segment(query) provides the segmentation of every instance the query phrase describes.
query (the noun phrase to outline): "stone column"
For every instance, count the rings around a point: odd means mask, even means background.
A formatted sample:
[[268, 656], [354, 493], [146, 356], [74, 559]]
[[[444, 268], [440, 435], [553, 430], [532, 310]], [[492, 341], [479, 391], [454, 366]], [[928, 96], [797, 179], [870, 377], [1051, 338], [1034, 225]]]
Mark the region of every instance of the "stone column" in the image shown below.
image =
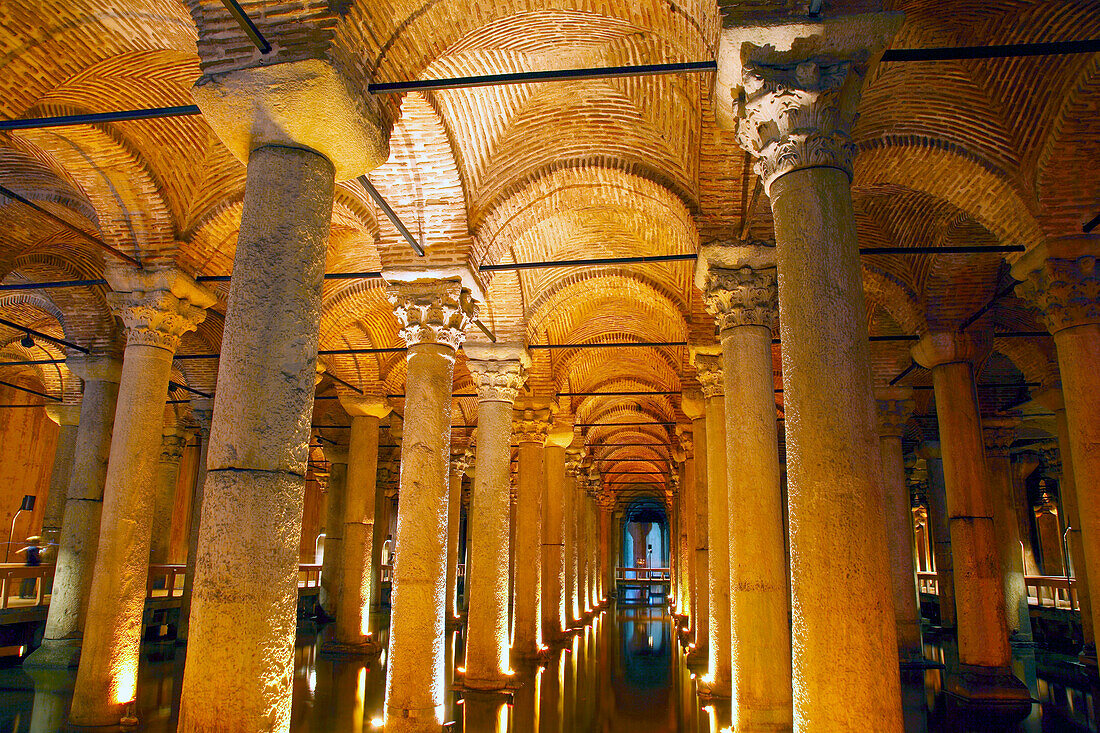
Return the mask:
[[929, 524], [931, 528], [933, 556], [937, 578], [940, 619], [941, 628], [954, 629], [956, 625], [956, 615], [954, 570], [941, 449], [939, 441], [927, 441], [920, 446], [919, 453], [927, 462], [929, 487], [928, 494]]
[[106, 275], [114, 291], [109, 295], [110, 305], [126, 326], [126, 343], [105, 483], [98, 546], [88, 604], [84, 639], [69, 721], [76, 726], [109, 726], [134, 717], [142, 623], [147, 587], [151, 528], [158, 462], [162, 445], [162, 425], [173, 358], [183, 332], [195, 329], [216, 299], [176, 269], [136, 270], [109, 263]]
[[1005, 715], [1028, 714], [1031, 700], [1026, 687], [1012, 675], [1000, 554], [994, 532], [993, 504], [975, 388], [973, 364], [984, 356], [986, 345], [979, 337], [953, 333], [928, 333], [912, 349], [915, 361], [932, 370], [956, 580], [955, 586], [960, 674], [947, 676], [945, 690], [966, 705], [998, 711]]
[[580, 450], [567, 450], [566, 472], [567, 476], [563, 491], [564, 558], [565, 608], [566, 617], [565, 622], [567, 628], [572, 628], [581, 618], [579, 598], [578, 554], [576, 517], [577, 507], [577, 487], [580, 468]]
[[157, 468], [150, 547], [149, 564], [168, 564], [171, 540], [172, 516], [175, 503], [175, 493], [183, 451], [187, 441], [187, 434], [175, 426], [163, 428], [159, 460]]
[[176, 638], [177, 644], [185, 644], [189, 636], [190, 624], [190, 612], [194, 589], [194, 578], [198, 552], [198, 546], [203, 498], [203, 488], [205, 484], [210, 429], [213, 411], [213, 400], [205, 398], [191, 399], [192, 416], [198, 425], [198, 435], [201, 445], [190, 510], [191, 511], [188, 535], [187, 565], [183, 595], [181, 602], [180, 619]]
[[601, 539], [600, 546], [600, 564], [601, 568], [599, 590], [602, 606], [607, 607], [610, 603], [612, 591], [615, 586], [615, 570], [617, 553], [614, 549], [618, 543], [612, 519], [615, 504], [614, 495], [608, 490], [602, 494], [599, 506], [599, 522]]
[[694, 530], [693, 565], [693, 603], [696, 613], [692, 623], [694, 641], [689, 643], [688, 663], [694, 666], [707, 660], [710, 631], [708, 502], [707, 474], [708, 454], [708, 438], [703, 395], [699, 390], [686, 390], [682, 392], [681, 409], [692, 422], [692, 492], [694, 499], [694, 511], [693, 526]]
[[75, 668], [79, 659], [88, 601], [99, 538], [100, 520], [121, 370], [121, 361], [111, 355], [72, 355], [65, 360], [68, 367], [82, 379], [84, 385], [79, 425], [64, 511], [52, 592], [42, 644], [25, 659], [25, 667]]
[[701, 348], [692, 350], [692, 357], [705, 400], [705, 410], [707, 445], [708, 537], [709, 555], [709, 614], [708, 673], [702, 679], [700, 691], [715, 697], [730, 697], [732, 677], [730, 578], [730, 540], [729, 483], [727, 466], [726, 411], [723, 383], [722, 360], [720, 353], [705, 353]]
[[370, 602], [376, 485], [380, 420], [392, 410], [380, 397], [340, 395], [341, 404], [352, 418], [349, 444], [343, 519], [343, 554], [334, 639], [322, 649], [341, 654], [376, 654], [382, 648], [372, 637], [370, 626]]
[[576, 517], [577, 576], [579, 609], [581, 619], [591, 612], [593, 606], [590, 591], [589, 577], [590, 573], [590, 543], [591, 539], [588, 534], [588, 488], [591, 479], [586, 469], [582, 467], [577, 483], [576, 500], [575, 505]]
[[573, 429], [569, 423], [556, 422], [548, 432], [544, 452], [544, 463], [545, 471], [543, 504], [544, 516], [542, 539], [542, 605], [541, 610], [543, 639], [549, 644], [560, 643], [569, 624], [566, 612], [564, 549], [564, 495], [567, 489], [566, 470], [566, 449], [573, 441]]
[[[1062, 459], [1065, 472], [1072, 475], [1073, 502], [1079, 515], [1079, 534], [1071, 531], [1071, 546], [1078, 564], [1078, 577], [1085, 579], [1083, 590], [1100, 587], [1100, 429], [1100, 387], [1096, 367], [1100, 359], [1100, 277], [1095, 238], [1049, 242], [1024, 256], [1012, 267], [1013, 278], [1027, 281], [1017, 290], [1039, 308], [1044, 324], [1053, 335], [1056, 347], [1064, 401], [1065, 444], [1061, 435]], [[1100, 604], [1088, 603], [1093, 632], [1100, 624]], [[1096, 655], [1094, 644], [1081, 652], [1090, 664]]]
[[695, 511], [693, 466], [688, 466], [692, 459], [692, 435], [689, 429], [677, 426], [679, 447], [676, 456], [678, 475], [678, 526], [680, 533], [677, 547], [680, 582], [678, 593], [678, 603], [681, 619], [694, 624], [695, 613], [694, 568], [694, 521]]
[[387, 660], [385, 733], [437, 733], [444, 721], [444, 692], [447, 506], [450, 445], [451, 398], [455, 354], [465, 337], [465, 330], [477, 314], [476, 300], [483, 300], [481, 285], [468, 269], [449, 271], [439, 267], [430, 271], [383, 272], [408, 348], [403, 444], [400, 477], [400, 501], [395, 540], [398, 551], [393, 571], [390, 632]]
[[[707, 310], [718, 322], [722, 347], [722, 378], [724, 385], [727, 521], [731, 638], [733, 728], [738, 731], [788, 731], [792, 730], [791, 651], [787, 578], [772, 358], [772, 332], [777, 325], [776, 278], [773, 244], [755, 243], [703, 245], [697, 266], [696, 283], [703, 293]], [[722, 518], [712, 510], [712, 519]]]
[[919, 601], [915, 575], [913, 521], [912, 505], [906, 480], [902, 441], [906, 424], [915, 406], [911, 389], [898, 387], [880, 387], [875, 390], [881, 451], [882, 477], [886, 508], [885, 521], [890, 552], [890, 572], [894, 603], [899, 657], [902, 665], [919, 665], [923, 657]]
[[447, 558], [447, 570], [446, 581], [447, 593], [445, 606], [449, 625], [455, 625], [460, 618], [457, 600], [457, 573], [461, 558], [459, 556], [459, 534], [462, 505], [462, 483], [467, 470], [472, 466], [473, 453], [468, 450], [463, 453], [452, 456], [448, 493]]
[[983, 435], [990, 480], [994, 528], [1001, 563], [1007, 622], [1011, 641], [1032, 642], [1030, 615], [1016, 509], [1010, 449], [1019, 420], [1015, 418], [995, 417], [983, 420]]
[[526, 350], [520, 345], [471, 345], [466, 346], [467, 364], [478, 392], [477, 470], [474, 476], [468, 530], [468, 560], [466, 572], [466, 593], [468, 598], [465, 685], [475, 689], [502, 689], [507, 685], [510, 674], [509, 639], [510, 452], [513, 404], [525, 380], [524, 370], [530, 363]]
[[541, 569], [542, 505], [543, 485], [546, 479], [543, 458], [543, 453], [550, 417], [550, 410], [527, 407], [521, 410], [517, 407], [513, 417], [513, 431], [518, 447], [518, 467], [516, 517], [512, 655], [520, 659], [533, 659], [539, 654], [542, 641], [540, 614], [542, 586]]
[[56, 563], [68, 490], [71, 480], [81, 407], [81, 403], [48, 404], [45, 409], [48, 416], [59, 426], [59, 430], [42, 523], [43, 548], [42, 563]]
[[344, 538], [345, 524], [344, 519], [347, 488], [348, 454], [348, 446], [331, 444], [324, 446], [323, 451], [329, 465], [329, 471], [326, 490], [326, 511], [324, 549], [321, 574], [320, 590], [318, 599], [322, 612], [330, 620], [335, 620], [338, 610], [343, 578]]
[[717, 118], [726, 126], [737, 126], [739, 143], [758, 159], [756, 169], [771, 200], [776, 239], [784, 389], [793, 608], [794, 727], [804, 733], [872, 730], [889, 733], [903, 729], [894, 618], [888, 583], [889, 553], [883, 523], [884, 509], [871, 382], [867, 321], [851, 192], [851, 131], [864, 77], [903, 20], [901, 14], [866, 14], [802, 20], [793, 24], [722, 28], [715, 93]]

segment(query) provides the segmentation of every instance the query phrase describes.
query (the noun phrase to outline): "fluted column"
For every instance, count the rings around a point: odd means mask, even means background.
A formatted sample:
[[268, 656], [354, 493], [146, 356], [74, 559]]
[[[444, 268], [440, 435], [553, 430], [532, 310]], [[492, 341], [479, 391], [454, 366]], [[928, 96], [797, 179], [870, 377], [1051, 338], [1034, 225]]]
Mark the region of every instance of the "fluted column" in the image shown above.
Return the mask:
[[64, 511], [51, 598], [42, 644], [23, 661], [27, 667], [76, 667], [79, 659], [89, 595], [99, 540], [100, 522], [121, 372], [121, 361], [112, 355], [70, 355], [66, 360], [68, 367], [82, 379], [84, 385], [79, 425]]
[[176, 644], [186, 644], [190, 631], [190, 612], [194, 590], [194, 578], [198, 552], [198, 544], [209, 444], [209, 434], [213, 411], [213, 399], [199, 398], [191, 400], [193, 418], [198, 425], [198, 437], [201, 442], [198, 464], [194, 483], [190, 508], [190, 520], [188, 534], [188, 546], [184, 589], [181, 601], [180, 620], [177, 630]]
[[683, 390], [680, 408], [692, 422], [692, 442], [693, 450], [691, 478], [693, 483], [692, 492], [694, 499], [694, 537], [692, 574], [695, 615], [692, 623], [693, 635], [692, 650], [688, 656], [689, 663], [694, 665], [708, 659], [708, 648], [710, 632], [709, 567], [709, 524], [707, 476], [708, 452], [708, 438], [703, 394], [698, 390]]
[[1007, 624], [1012, 641], [1030, 642], [1032, 638], [1027, 589], [1025, 584], [1023, 562], [1016, 510], [1010, 450], [1019, 420], [1015, 418], [995, 417], [983, 420], [983, 437], [990, 479], [991, 497], [993, 505], [994, 534], [996, 538], [1001, 564]]
[[906, 424], [915, 406], [910, 388], [886, 387], [875, 390], [881, 452], [882, 480], [885, 494], [887, 539], [890, 551], [890, 575], [893, 594], [899, 656], [902, 665], [919, 663], [923, 658], [920, 612], [915, 572], [912, 504], [906, 480], [902, 441]]
[[789, 609], [772, 359], [772, 333], [777, 324], [776, 275], [773, 243], [763, 242], [704, 244], [696, 270], [696, 284], [703, 293], [706, 309], [716, 320], [720, 330], [725, 417], [724, 440], [729, 577], [729, 609], [731, 629], [732, 725], [738, 732], [789, 731], [792, 727], [791, 657]]
[[324, 614], [330, 619], [336, 618], [343, 581], [344, 538], [345, 524], [344, 519], [347, 488], [348, 454], [348, 445], [328, 444], [323, 447], [323, 453], [329, 465], [328, 484], [324, 486], [326, 498], [325, 536], [318, 601]]
[[163, 428], [159, 459], [157, 469], [149, 559], [149, 564], [167, 564], [169, 559], [173, 511], [175, 504], [175, 493], [183, 451], [187, 441], [187, 433], [174, 426]]
[[385, 726], [386, 733], [437, 733], [444, 721], [444, 646], [446, 618], [446, 545], [451, 406], [455, 354], [477, 312], [476, 300], [482, 300], [481, 287], [469, 270], [446, 271], [441, 268], [428, 273], [390, 271], [383, 273], [408, 349], [399, 513], [395, 538], [398, 550], [393, 572], [390, 636], [387, 663]]
[[566, 470], [566, 448], [573, 442], [573, 430], [571, 424], [557, 421], [548, 432], [544, 452], [544, 466], [545, 472], [543, 506], [544, 516], [542, 531], [542, 605], [541, 609], [543, 638], [548, 644], [557, 644], [562, 640], [564, 631], [569, 624], [566, 612], [564, 546], [564, 495], [567, 489]]
[[47, 405], [45, 409], [47, 414], [59, 427], [50, 480], [42, 522], [43, 549], [42, 558], [43, 563], [56, 563], [68, 488], [72, 473], [81, 407], [80, 402]]
[[510, 678], [509, 639], [510, 458], [513, 403], [525, 380], [525, 369], [531, 363], [525, 349], [518, 345], [484, 346], [471, 344], [466, 347], [467, 363], [478, 393], [477, 469], [473, 479], [468, 535], [469, 552], [466, 573], [466, 593], [468, 598], [465, 685], [475, 689], [502, 689]]
[[1027, 688], [1012, 675], [1001, 558], [994, 530], [993, 501], [977, 403], [973, 364], [983, 357], [987, 345], [981, 337], [950, 333], [929, 333], [913, 349], [914, 360], [932, 371], [944, 471], [947, 504], [953, 553], [960, 670], [958, 675], [950, 675], [945, 684], [947, 691], [967, 704], [1026, 715], [1031, 705]]
[[[1063, 467], [1072, 470], [1075, 505], [1079, 513], [1080, 535], [1071, 531], [1071, 541], [1077, 557], [1084, 560], [1078, 574], [1086, 579], [1086, 588], [1100, 588], [1100, 385], [1096, 365], [1100, 363], [1100, 268], [1095, 237], [1047, 243], [1023, 256], [1012, 268], [1015, 279], [1027, 281], [1017, 290], [1039, 308], [1045, 326], [1053, 335], [1057, 353], [1064, 403], [1065, 429], [1069, 451], [1063, 450]], [[1089, 603], [1093, 633], [1100, 626], [1100, 603]], [[1081, 653], [1090, 663], [1096, 656], [1093, 645]]]
[[518, 659], [531, 659], [538, 655], [542, 644], [540, 613], [542, 586], [541, 567], [542, 509], [543, 485], [546, 479], [543, 458], [544, 445], [549, 425], [550, 411], [544, 408], [516, 408], [513, 419], [513, 431], [518, 447], [518, 462], [515, 549], [512, 655]]
[[69, 722], [85, 726], [117, 725], [122, 719], [134, 719], [139, 654], [148, 572], [152, 518], [164, 412], [173, 358], [182, 334], [196, 328], [216, 299], [176, 269], [140, 270], [108, 264], [107, 277], [113, 289], [109, 302], [126, 327], [126, 342], [104, 491], [98, 546], [88, 604], [83, 645]]
[[872, 14], [803, 19], [793, 24], [722, 28], [715, 93], [718, 121], [738, 131], [739, 143], [757, 159], [756, 170], [770, 199], [776, 239], [784, 389], [793, 608], [793, 675], [795, 728], [804, 733], [876, 730], [885, 733], [901, 731], [902, 723], [894, 617], [889, 585], [882, 582], [889, 572], [868, 343], [868, 326], [850, 188], [853, 150], [850, 134], [864, 78], [901, 23], [901, 14]]

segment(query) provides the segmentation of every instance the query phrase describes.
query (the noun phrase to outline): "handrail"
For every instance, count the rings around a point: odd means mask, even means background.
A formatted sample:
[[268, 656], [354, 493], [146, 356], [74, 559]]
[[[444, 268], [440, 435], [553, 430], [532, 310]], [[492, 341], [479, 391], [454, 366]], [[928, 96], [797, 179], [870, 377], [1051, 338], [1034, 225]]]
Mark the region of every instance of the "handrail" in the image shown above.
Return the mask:
[[10, 608], [9, 595], [16, 591], [21, 591], [24, 579], [34, 579], [34, 594], [33, 603], [23, 604], [17, 604], [21, 608], [28, 608], [48, 605], [45, 592], [46, 580], [53, 577], [56, 565], [49, 564], [32, 567], [22, 566], [9, 566], [0, 568], [0, 609]]
[[321, 574], [322, 564], [299, 564], [298, 583], [298, 588], [312, 588], [319, 587]]
[[670, 568], [627, 567], [616, 567], [616, 581], [664, 582], [671, 582]]
[[146, 599], [156, 599], [183, 597], [184, 579], [186, 575], [186, 565], [180, 564], [149, 564]]
[[[1076, 579], [1063, 576], [1035, 575], [1025, 575], [1024, 580], [1027, 591], [1029, 604], [1041, 607], [1080, 611], [1076, 587]], [[938, 596], [938, 580], [936, 572], [916, 572], [919, 592]]]

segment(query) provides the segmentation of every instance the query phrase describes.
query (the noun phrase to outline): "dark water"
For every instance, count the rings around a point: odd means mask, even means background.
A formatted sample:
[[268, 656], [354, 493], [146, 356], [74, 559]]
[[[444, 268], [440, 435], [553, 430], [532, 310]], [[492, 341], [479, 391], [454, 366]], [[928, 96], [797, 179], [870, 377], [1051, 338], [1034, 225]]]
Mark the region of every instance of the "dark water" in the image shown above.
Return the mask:
[[[544, 667], [517, 670], [517, 689], [507, 696], [449, 692], [449, 730], [473, 733], [586, 733], [590, 731], [633, 733], [717, 733], [728, 726], [728, 705], [704, 706], [695, 695], [694, 681], [685, 665], [685, 653], [672, 633], [669, 619], [662, 608], [634, 608], [605, 613], [571, 639], [571, 644], [546, 660]], [[1027, 682], [1037, 701], [1029, 718], [1018, 727], [982, 726], [954, 718], [946, 711], [941, 691], [944, 672], [936, 668], [902, 673], [907, 733], [930, 733], [985, 730], [1036, 733], [1096, 731], [1093, 693], [1082, 689], [1066, 659], [1023, 650], [1015, 673]], [[302, 631], [297, 642], [291, 731], [298, 733], [369, 733], [383, 708], [385, 657], [366, 662], [332, 660], [317, 653], [321, 634]], [[15, 665], [0, 670], [0, 733], [46, 733], [63, 729], [73, 685], [72, 674], [37, 674], [32, 678]], [[173, 732], [184, 656], [170, 645], [146, 649], [141, 663], [138, 705], [141, 730], [159, 733]], [[952, 649], [950, 643], [928, 644], [928, 660], [951, 665]], [[462, 640], [458, 632], [449, 635], [447, 668], [461, 664]]]

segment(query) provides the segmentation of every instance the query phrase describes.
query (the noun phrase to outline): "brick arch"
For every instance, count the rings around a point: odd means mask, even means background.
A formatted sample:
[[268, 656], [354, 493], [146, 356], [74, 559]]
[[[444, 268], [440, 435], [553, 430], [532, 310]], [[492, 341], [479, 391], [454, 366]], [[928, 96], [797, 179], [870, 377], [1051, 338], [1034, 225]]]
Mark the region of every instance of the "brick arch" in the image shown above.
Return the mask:
[[[23, 297], [34, 298], [50, 303], [52, 315], [57, 319], [66, 339], [89, 348], [109, 346], [118, 338], [118, 326], [105, 298], [106, 286], [84, 285], [28, 293]], [[60, 247], [56, 250], [43, 249], [17, 257], [13, 262], [13, 271], [6, 280], [13, 283], [23, 282], [32, 283], [37, 282], [97, 279], [102, 276], [101, 266], [94, 259], [95, 253], [86, 252], [84, 258], [79, 257], [80, 248]]]

